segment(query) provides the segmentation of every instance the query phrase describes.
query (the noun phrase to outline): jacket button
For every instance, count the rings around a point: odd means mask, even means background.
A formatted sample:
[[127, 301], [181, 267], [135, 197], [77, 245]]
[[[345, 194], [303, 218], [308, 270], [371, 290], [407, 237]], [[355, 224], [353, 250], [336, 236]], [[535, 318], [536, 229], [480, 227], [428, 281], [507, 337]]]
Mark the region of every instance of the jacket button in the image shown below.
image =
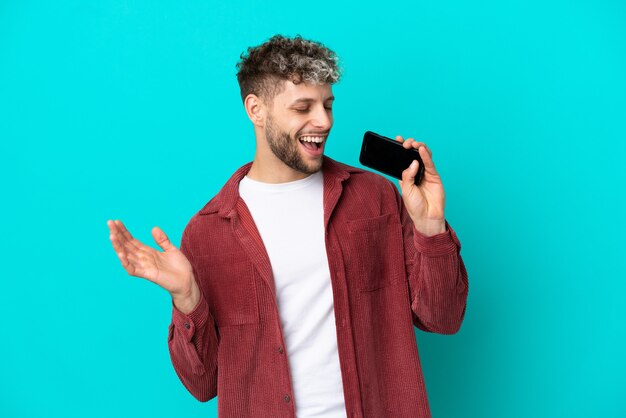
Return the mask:
[[186, 322], [185, 321], [184, 326], [186, 329], [190, 329], [190, 324]]
[[284, 401], [287, 403], [291, 402], [290, 401], [290, 397], [288, 394], [284, 396]]
[[277, 353], [283, 354], [284, 351], [282, 347], [280, 345], [277, 350], [279, 352]]

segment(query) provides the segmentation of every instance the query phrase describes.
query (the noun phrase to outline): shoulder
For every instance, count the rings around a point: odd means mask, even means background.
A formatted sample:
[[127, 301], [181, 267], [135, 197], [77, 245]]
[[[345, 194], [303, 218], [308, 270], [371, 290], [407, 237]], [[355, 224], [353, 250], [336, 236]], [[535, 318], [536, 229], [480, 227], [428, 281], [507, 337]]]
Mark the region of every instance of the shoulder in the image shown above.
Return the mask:
[[190, 240], [193, 236], [201, 239], [207, 236], [207, 234], [212, 235], [215, 231], [219, 231], [224, 229], [228, 223], [228, 219], [223, 214], [230, 212], [229, 201], [226, 190], [222, 189], [199, 210], [190, 218], [184, 230], [183, 235], [187, 235]]
[[348, 178], [348, 187], [364, 187], [379, 191], [386, 191], [393, 190], [395, 187], [393, 183], [385, 177], [377, 173], [336, 161], [326, 157], [325, 163], [332, 176], [333, 175], [342, 175]]
[[190, 218], [185, 227], [183, 231], [183, 240], [194, 240], [198, 237], [202, 236], [204, 231], [206, 231], [207, 227], [218, 220], [217, 211], [205, 214], [201, 212], [205, 211], [206, 205], [201, 210], [197, 212]]
[[196, 222], [200, 222], [203, 217], [212, 218], [216, 216], [228, 217], [234, 208], [239, 198], [239, 182], [243, 179], [250, 169], [252, 162], [248, 162], [235, 171], [222, 187], [216, 195], [210, 200], [195, 214], [193, 219], [198, 218]]
[[370, 217], [377, 216], [383, 213], [397, 212], [400, 205], [400, 196], [397, 188], [392, 181], [377, 173], [345, 164], [332, 161], [327, 167], [330, 169], [329, 176], [335, 176], [342, 179], [342, 207], [350, 212], [357, 212], [364, 217]]
[[376, 194], [382, 196], [394, 195], [397, 191], [396, 187], [392, 181], [385, 177], [377, 173], [362, 169], [355, 169], [359, 171], [351, 172], [350, 176], [346, 183], [346, 187], [356, 189], [371, 194]]

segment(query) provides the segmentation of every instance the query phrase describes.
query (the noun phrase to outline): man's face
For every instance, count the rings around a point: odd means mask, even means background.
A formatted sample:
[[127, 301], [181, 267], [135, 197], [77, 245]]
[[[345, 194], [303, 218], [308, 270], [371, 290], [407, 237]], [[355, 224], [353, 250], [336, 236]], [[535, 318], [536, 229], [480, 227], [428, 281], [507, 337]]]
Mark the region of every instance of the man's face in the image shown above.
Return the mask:
[[302, 83], [296, 85], [290, 81], [285, 81], [284, 90], [274, 97], [273, 103], [265, 121], [265, 136], [269, 146], [274, 155], [290, 168], [302, 173], [311, 174], [320, 170], [322, 165], [322, 160], [326, 139], [333, 124], [332, 107], [334, 98], [330, 84], [314, 85]]

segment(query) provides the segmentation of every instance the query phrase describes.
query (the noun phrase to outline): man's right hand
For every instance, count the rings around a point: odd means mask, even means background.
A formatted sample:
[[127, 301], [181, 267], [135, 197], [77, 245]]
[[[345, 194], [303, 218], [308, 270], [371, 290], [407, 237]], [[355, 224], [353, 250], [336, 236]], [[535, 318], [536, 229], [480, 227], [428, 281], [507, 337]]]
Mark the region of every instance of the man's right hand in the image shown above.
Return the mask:
[[160, 228], [155, 226], [152, 230], [152, 235], [156, 243], [162, 248], [163, 253], [143, 244], [132, 236], [120, 220], [108, 220], [107, 224], [110, 230], [110, 239], [122, 265], [129, 275], [147, 279], [157, 284], [169, 292], [177, 309], [186, 314], [190, 313], [197, 305], [200, 300], [200, 291], [193, 274], [192, 266], [183, 253], [172, 244], [166, 235]]

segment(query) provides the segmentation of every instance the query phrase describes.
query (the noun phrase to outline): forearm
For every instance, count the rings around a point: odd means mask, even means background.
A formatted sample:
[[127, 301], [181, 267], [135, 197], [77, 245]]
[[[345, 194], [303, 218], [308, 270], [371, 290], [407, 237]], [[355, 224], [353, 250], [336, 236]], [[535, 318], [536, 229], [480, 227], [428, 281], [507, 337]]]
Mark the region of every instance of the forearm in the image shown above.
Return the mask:
[[447, 334], [452, 334], [458, 331], [464, 318], [468, 288], [468, 278], [466, 269], [460, 254], [460, 243], [454, 232], [446, 222], [446, 231], [432, 236], [421, 235], [418, 231], [414, 231], [413, 243], [415, 248], [409, 279], [409, 283], [411, 290], [411, 306], [414, 324], [419, 328], [426, 331]]
[[209, 311], [205, 298], [200, 294], [198, 304], [186, 314], [179, 310], [173, 300], [172, 321], [169, 328], [168, 344], [171, 360], [178, 377], [190, 393], [199, 400], [204, 402], [216, 396], [217, 390], [217, 355], [218, 339], [213, 318]]

